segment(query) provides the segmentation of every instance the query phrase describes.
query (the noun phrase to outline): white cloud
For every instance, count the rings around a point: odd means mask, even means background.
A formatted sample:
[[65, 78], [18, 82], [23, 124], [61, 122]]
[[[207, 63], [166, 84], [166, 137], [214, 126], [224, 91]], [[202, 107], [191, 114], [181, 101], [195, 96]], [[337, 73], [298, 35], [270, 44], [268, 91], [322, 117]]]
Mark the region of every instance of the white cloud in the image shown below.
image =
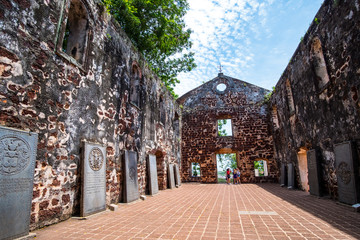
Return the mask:
[[[195, 52], [195, 60], [198, 67], [190, 73], [183, 73], [178, 76], [181, 82], [174, 90], [180, 96], [207, 81], [217, 76], [219, 63], [223, 64], [223, 70], [224, 74], [250, 82], [264, 87], [271, 88], [267, 85], [276, 85], [268, 82], [279, 80], [267, 80], [277, 74], [279, 77], [285, 67], [280, 64], [278, 68], [283, 68], [276, 73], [261, 73], [262, 69], [275, 69], [273, 62], [278, 62], [277, 59], [284, 58], [284, 47], [276, 46], [283, 42], [278, 40], [281, 35], [280, 31], [287, 30], [279, 28], [297, 13], [300, 17], [309, 9], [318, 8], [323, 0], [290, 0], [291, 4], [286, 0], [240, 0], [188, 0], [190, 5], [190, 9], [185, 17], [185, 21], [188, 27], [193, 30], [191, 37], [193, 44], [192, 52]], [[289, 49], [285, 58], [293, 53], [295, 49]], [[293, 10], [289, 11], [290, 6], [295, 6]], [[314, 2], [317, 2], [318, 6], [314, 7]], [[317, 9], [314, 9], [313, 17]], [[268, 60], [273, 58], [277, 61]], [[303, 10], [299, 9], [302, 5]]]

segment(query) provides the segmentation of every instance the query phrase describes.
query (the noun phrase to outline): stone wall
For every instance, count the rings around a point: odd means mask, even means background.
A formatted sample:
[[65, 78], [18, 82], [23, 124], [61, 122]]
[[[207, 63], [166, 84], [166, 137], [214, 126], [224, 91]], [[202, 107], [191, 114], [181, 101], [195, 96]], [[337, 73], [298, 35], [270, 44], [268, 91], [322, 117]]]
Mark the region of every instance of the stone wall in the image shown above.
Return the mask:
[[357, 0], [329, 1], [324, 2], [287, 66], [277, 85], [271, 100], [273, 108], [273, 124], [272, 128], [277, 157], [281, 163], [291, 163], [295, 164], [296, 182], [298, 188], [304, 189], [300, 176], [301, 166], [299, 162], [301, 152], [305, 153], [309, 150], [314, 149], [318, 152], [321, 171], [320, 184], [324, 194], [337, 198], [338, 194], [338, 183], [339, 174], [336, 170], [334, 148], [336, 144], [348, 141], [358, 141], [360, 134], [360, 103], [359, 99], [360, 89], [360, 55], [358, 49], [360, 42], [360, 34], [359, 30], [360, 20], [360, 6]]
[[[241, 171], [241, 181], [243, 182], [277, 181], [278, 170], [273, 157], [273, 148], [272, 137], [269, 133], [268, 124], [268, 116], [267, 105], [263, 103], [264, 97], [269, 91], [251, 84], [224, 75], [220, 73], [217, 77], [184, 95], [177, 100], [181, 107], [183, 107], [182, 118], [182, 181], [198, 181], [210, 183], [217, 183], [217, 165], [216, 154], [229, 153], [236, 153], [238, 166]], [[233, 136], [218, 137], [218, 119], [231, 119]], [[269, 176], [265, 177], [255, 177], [254, 170], [254, 160], [266, 160], [268, 164]], [[200, 163], [201, 171], [201, 177], [193, 177], [191, 173], [191, 162]], [[221, 84], [225, 84], [226, 89], [221, 91], [216, 88]]]
[[106, 161], [107, 171], [106, 200], [107, 204], [121, 202], [123, 185], [121, 156], [124, 149], [136, 151], [138, 155], [138, 176], [140, 193], [145, 194], [147, 190], [146, 155], [150, 153], [158, 155], [159, 184], [163, 190], [167, 188], [166, 181], [167, 163], [178, 163], [180, 155], [179, 116], [180, 110], [167, 90], [150, 70], [146, 63], [117, 24], [106, 12], [100, 1], [90, 0], [21, 1], [13, 0], [0, 0], [0, 102], [1, 106], [0, 125], [37, 132], [39, 136], [34, 182], [31, 222], [32, 229], [57, 222], [79, 213], [80, 190], [81, 140], [106, 144], [107, 157]]

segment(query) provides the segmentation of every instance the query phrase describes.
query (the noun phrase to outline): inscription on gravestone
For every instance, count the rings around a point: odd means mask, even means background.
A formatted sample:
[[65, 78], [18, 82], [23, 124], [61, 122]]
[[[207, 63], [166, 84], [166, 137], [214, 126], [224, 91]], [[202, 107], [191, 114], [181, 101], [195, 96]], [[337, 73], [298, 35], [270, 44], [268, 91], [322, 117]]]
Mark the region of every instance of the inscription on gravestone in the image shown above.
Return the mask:
[[351, 142], [346, 142], [335, 145], [335, 159], [336, 163], [335, 163], [338, 182], [338, 189], [339, 201], [345, 203], [349, 204], [353, 204], [357, 203], [359, 197], [357, 192], [355, 175], [354, 172], [354, 151]]
[[170, 189], [174, 188], [175, 187], [174, 172], [174, 164], [169, 164], [168, 167], [168, 184]]
[[157, 194], [159, 190], [158, 183], [157, 175], [157, 171], [156, 156], [152, 155], [148, 155], [148, 160], [147, 164], [149, 180], [149, 194], [152, 195]]
[[175, 185], [177, 186], [180, 186], [181, 184], [180, 174], [179, 170], [179, 166], [177, 165], [178, 164], [174, 165], [175, 181]]
[[125, 182], [124, 193], [124, 202], [128, 203], [136, 200], [139, 199], [138, 181], [137, 166], [137, 153], [133, 151], [131, 151], [125, 150], [124, 159], [124, 178]]
[[310, 194], [318, 196], [321, 196], [320, 180], [319, 163], [317, 157], [315, 148], [307, 152], [308, 172], [309, 190]]
[[0, 239], [11, 239], [23, 236], [28, 235], [29, 231], [30, 218], [33, 189], [34, 170], [35, 166], [37, 147], [38, 136], [37, 133], [32, 133], [0, 126]]
[[288, 175], [288, 187], [289, 189], [293, 189], [294, 187], [294, 168], [292, 163], [288, 163], [287, 167]]
[[287, 183], [287, 176], [286, 165], [285, 163], [281, 163], [281, 170], [280, 185], [281, 187], [285, 186]]
[[102, 211], [106, 210], [106, 152], [105, 148], [101, 145], [93, 143], [84, 142], [83, 155], [82, 174], [81, 209], [81, 216], [83, 217]]

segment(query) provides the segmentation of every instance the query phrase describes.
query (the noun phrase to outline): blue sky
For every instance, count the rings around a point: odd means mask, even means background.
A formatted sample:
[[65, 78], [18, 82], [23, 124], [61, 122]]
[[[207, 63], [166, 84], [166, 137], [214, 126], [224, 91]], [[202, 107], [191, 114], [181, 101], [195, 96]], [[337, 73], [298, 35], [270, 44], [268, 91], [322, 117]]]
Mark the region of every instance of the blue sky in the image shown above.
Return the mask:
[[223, 74], [269, 89], [276, 84], [303, 36], [321, 5], [323, 0], [220, 0], [188, 0], [190, 9], [185, 17], [186, 25], [193, 30], [191, 37], [193, 44], [192, 52], [195, 52], [195, 60], [198, 67], [189, 73], [181, 73], [178, 77], [180, 82], [175, 88], [175, 92], [180, 96], [217, 76], [221, 62]]

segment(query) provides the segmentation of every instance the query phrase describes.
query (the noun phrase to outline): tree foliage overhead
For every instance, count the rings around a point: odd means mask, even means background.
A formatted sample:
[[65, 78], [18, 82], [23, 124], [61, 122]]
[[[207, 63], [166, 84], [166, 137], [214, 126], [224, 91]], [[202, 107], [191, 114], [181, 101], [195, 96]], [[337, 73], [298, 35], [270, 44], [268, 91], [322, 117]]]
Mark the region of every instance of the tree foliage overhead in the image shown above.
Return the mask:
[[[144, 56], [150, 65], [152, 69], [161, 79], [169, 90], [175, 95], [173, 89], [179, 81], [177, 78], [178, 73], [191, 71], [196, 65], [194, 62], [194, 53], [188, 51], [191, 47], [190, 36], [191, 30], [186, 28], [183, 17], [189, 8], [187, 0], [102, 0], [108, 10], [120, 24], [123, 29], [138, 49]], [[189, 53], [182, 54], [183, 50]]]

